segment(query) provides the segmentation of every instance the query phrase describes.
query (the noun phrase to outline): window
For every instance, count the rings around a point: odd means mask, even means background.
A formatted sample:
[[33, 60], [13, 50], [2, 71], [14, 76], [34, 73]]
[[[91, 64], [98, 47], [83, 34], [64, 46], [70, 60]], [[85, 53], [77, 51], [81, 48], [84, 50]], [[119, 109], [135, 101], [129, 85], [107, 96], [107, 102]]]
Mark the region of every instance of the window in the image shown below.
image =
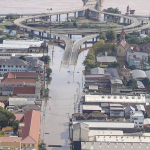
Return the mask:
[[26, 66], [23, 67], [26, 68]]
[[5, 65], [2, 66], [5, 67]]
[[18, 68], [18, 66], [15, 67]]
[[24, 147], [27, 145], [23, 144], [23, 148]]
[[30, 144], [28, 144], [28, 147], [30, 147]]
[[32, 147], [34, 147], [34, 144], [32, 144]]

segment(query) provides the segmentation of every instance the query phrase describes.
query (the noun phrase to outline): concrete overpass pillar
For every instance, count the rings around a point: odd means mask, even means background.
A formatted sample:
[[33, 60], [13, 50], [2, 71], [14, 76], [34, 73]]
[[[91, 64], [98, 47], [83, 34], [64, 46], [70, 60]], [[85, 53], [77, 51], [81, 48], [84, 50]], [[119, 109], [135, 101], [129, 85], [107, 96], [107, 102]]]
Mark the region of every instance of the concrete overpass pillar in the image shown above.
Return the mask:
[[39, 32], [39, 36], [41, 36], [41, 32]]
[[61, 20], [61, 15], [59, 13], [59, 23]]
[[143, 26], [144, 22], [142, 19], [142, 22], [141, 20]]
[[130, 20], [130, 24], [132, 24], [132, 20]]
[[69, 18], [69, 13], [67, 13], [67, 22]]
[[126, 19], [125, 17], [123, 23], [125, 24], [126, 23]]
[[76, 18], [76, 12], [74, 12], [74, 18]]
[[85, 48], [87, 48], [87, 40], [85, 43]]
[[49, 16], [50, 22], [51, 25], [51, 15]]
[[26, 23], [28, 23], [28, 20], [26, 18]]
[[60, 20], [58, 19], [59, 15], [56, 16], [56, 21]]
[[84, 17], [85, 16], [85, 12], [83, 11], [79, 11], [78, 13], [78, 17]]

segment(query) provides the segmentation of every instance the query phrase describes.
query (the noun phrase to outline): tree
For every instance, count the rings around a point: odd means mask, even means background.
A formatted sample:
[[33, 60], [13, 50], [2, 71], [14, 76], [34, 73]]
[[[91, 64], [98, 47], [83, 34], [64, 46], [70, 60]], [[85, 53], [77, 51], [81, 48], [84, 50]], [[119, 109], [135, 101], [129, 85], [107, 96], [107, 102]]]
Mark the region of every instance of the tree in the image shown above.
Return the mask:
[[48, 56], [43, 56], [39, 59], [42, 61], [46, 64], [49, 64], [50, 60], [50, 57]]
[[46, 145], [43, 140], [39, 143], [38, 147], [39, 149], [40, 150], [47, 150], [46, 147]]
[[52, 69], [50, 68], [46, 68], [46, 71], [47, 77], [50, 77], [51, 72], [52, 74]]
[[102, 30], [99, 34], [99, 39], [102, 40], [100, 39], [105, 40], [106, 40], [106, 36], [104, 32]]
[[19, 59], [21, 59], [25, 61], [27, 61], [27, 60], [26, 56], [20, 56]]
[[93, 53], [89, 53], [86, 57], [86, 59], [91, 59], [92, 61], [95, 57]]
[[108, 30], [106, 33], [106, 37], [108, 41], [112, 41], [116, 39], [117, 35], [115, 31], [113, 30]]
[[112, 55], [116, 55], [116, 53], [118, 49], [116, 44], [111, 44], [111, 51]]
[[118, 8], [113, 8], [111, 7], [103, 10], [105, 12], [112, 13], [121, 14], [121, 10], [120, 12]]
[[20, 121], [16, 120], [12, 123], [13, 130], [15, 134], [18, 130], [19, 124], [19, 122]]
[[85, 59], [83, 63], [84, 66], [89, 66], [93, 64], [93, 60], [89, 59]]
[[127, 86], [131, 87], [133, 89], [137, 89], [138, 88], [137, 81], [135, 79], [131, 79], [127, 82]]
[[0, 108], [0, 125], [1, 127], [5, 127], [12, 124], [15, 120], [16, 118], [14, 114], [1, 107]]
[[83, 24], [82, 22], [82, 27], [85, 28], [89, 28], [90, 27], [89, 23], [85, 22]]
[[78, 26], [76, 22], [74, 22], [73, 25], [76, 29]]
[[144, 78], [142, 81], [142, 83], [143, 83], [145, 87], [150, 87], [150, 82], [148, 78]]

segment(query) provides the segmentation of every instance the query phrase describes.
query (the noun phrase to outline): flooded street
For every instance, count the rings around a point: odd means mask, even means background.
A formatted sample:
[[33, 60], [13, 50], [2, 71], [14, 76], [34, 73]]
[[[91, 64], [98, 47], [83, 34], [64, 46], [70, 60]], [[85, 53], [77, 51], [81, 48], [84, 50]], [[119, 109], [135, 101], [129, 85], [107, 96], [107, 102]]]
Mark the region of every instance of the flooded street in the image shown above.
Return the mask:
[[[86, 51], [82, 52], [79, 56], [78, 62], [75, 68], [73, 67], [75, 66], [64, 67], [60, 67], [60, 63], [63, 55], [64, 50], [62, 48], [58, 47], [54, 47], [54, 54], [53, 61], [51, 64], [52, 71], [53, 71], [51, 75], [52, 79], [51, 84], [47, 86], [50, 90], [50, 97], [45, 106], [44, 107], [42, 119], [42, 125], [41, 127], [42, 131], [41, 135], [41, 139], [45, 139], [44, 140], [47, 145], [65, 145], [64, 147], [60, 148], [61, 147], [55, 148], [49, 148], [47, 149], [58, 150], [62, 149], [66, 150], [69, 149], [69, 142], [68, 137], [69, 139], [69, 133], [68, 126], [69, 118], [74, 112], [74, 103], [76, 103], [78, 95], [78, 91], [82, 89], [82, 83], [83, 83], [82, 79], [83, 77], [82, 70], [84, 70], [84, 66], [82, 64], [88, 51]], [[50, 49], [49, 54], [51, 57], [51, 51]]]

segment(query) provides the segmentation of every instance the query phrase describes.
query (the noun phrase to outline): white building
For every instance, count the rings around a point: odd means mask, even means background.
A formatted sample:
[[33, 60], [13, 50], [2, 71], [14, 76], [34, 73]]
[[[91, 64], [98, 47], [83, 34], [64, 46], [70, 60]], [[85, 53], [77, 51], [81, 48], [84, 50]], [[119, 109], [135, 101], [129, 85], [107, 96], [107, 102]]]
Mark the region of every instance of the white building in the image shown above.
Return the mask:
[[144, 126], [144, 116], [142, 112], [143, 111], [132, 111], [130, 115], [130, 122], [133, 122], [134, 123], [136, 128], [143, 128]]
[[85, 95], [84, 103], [87, 104], [93, 104], [108, 103], [127, 103], [144, 104], [146, 103], [145, 95], [135, 96], [119, 95]]
[[27, 70], [27, 65], [28, 63], [27, 62], [20, 59], [13, 59], [15, 60], [11, 59], [0, 59], [0, 74], [3, 74], [9, 72], [26, 72]]

